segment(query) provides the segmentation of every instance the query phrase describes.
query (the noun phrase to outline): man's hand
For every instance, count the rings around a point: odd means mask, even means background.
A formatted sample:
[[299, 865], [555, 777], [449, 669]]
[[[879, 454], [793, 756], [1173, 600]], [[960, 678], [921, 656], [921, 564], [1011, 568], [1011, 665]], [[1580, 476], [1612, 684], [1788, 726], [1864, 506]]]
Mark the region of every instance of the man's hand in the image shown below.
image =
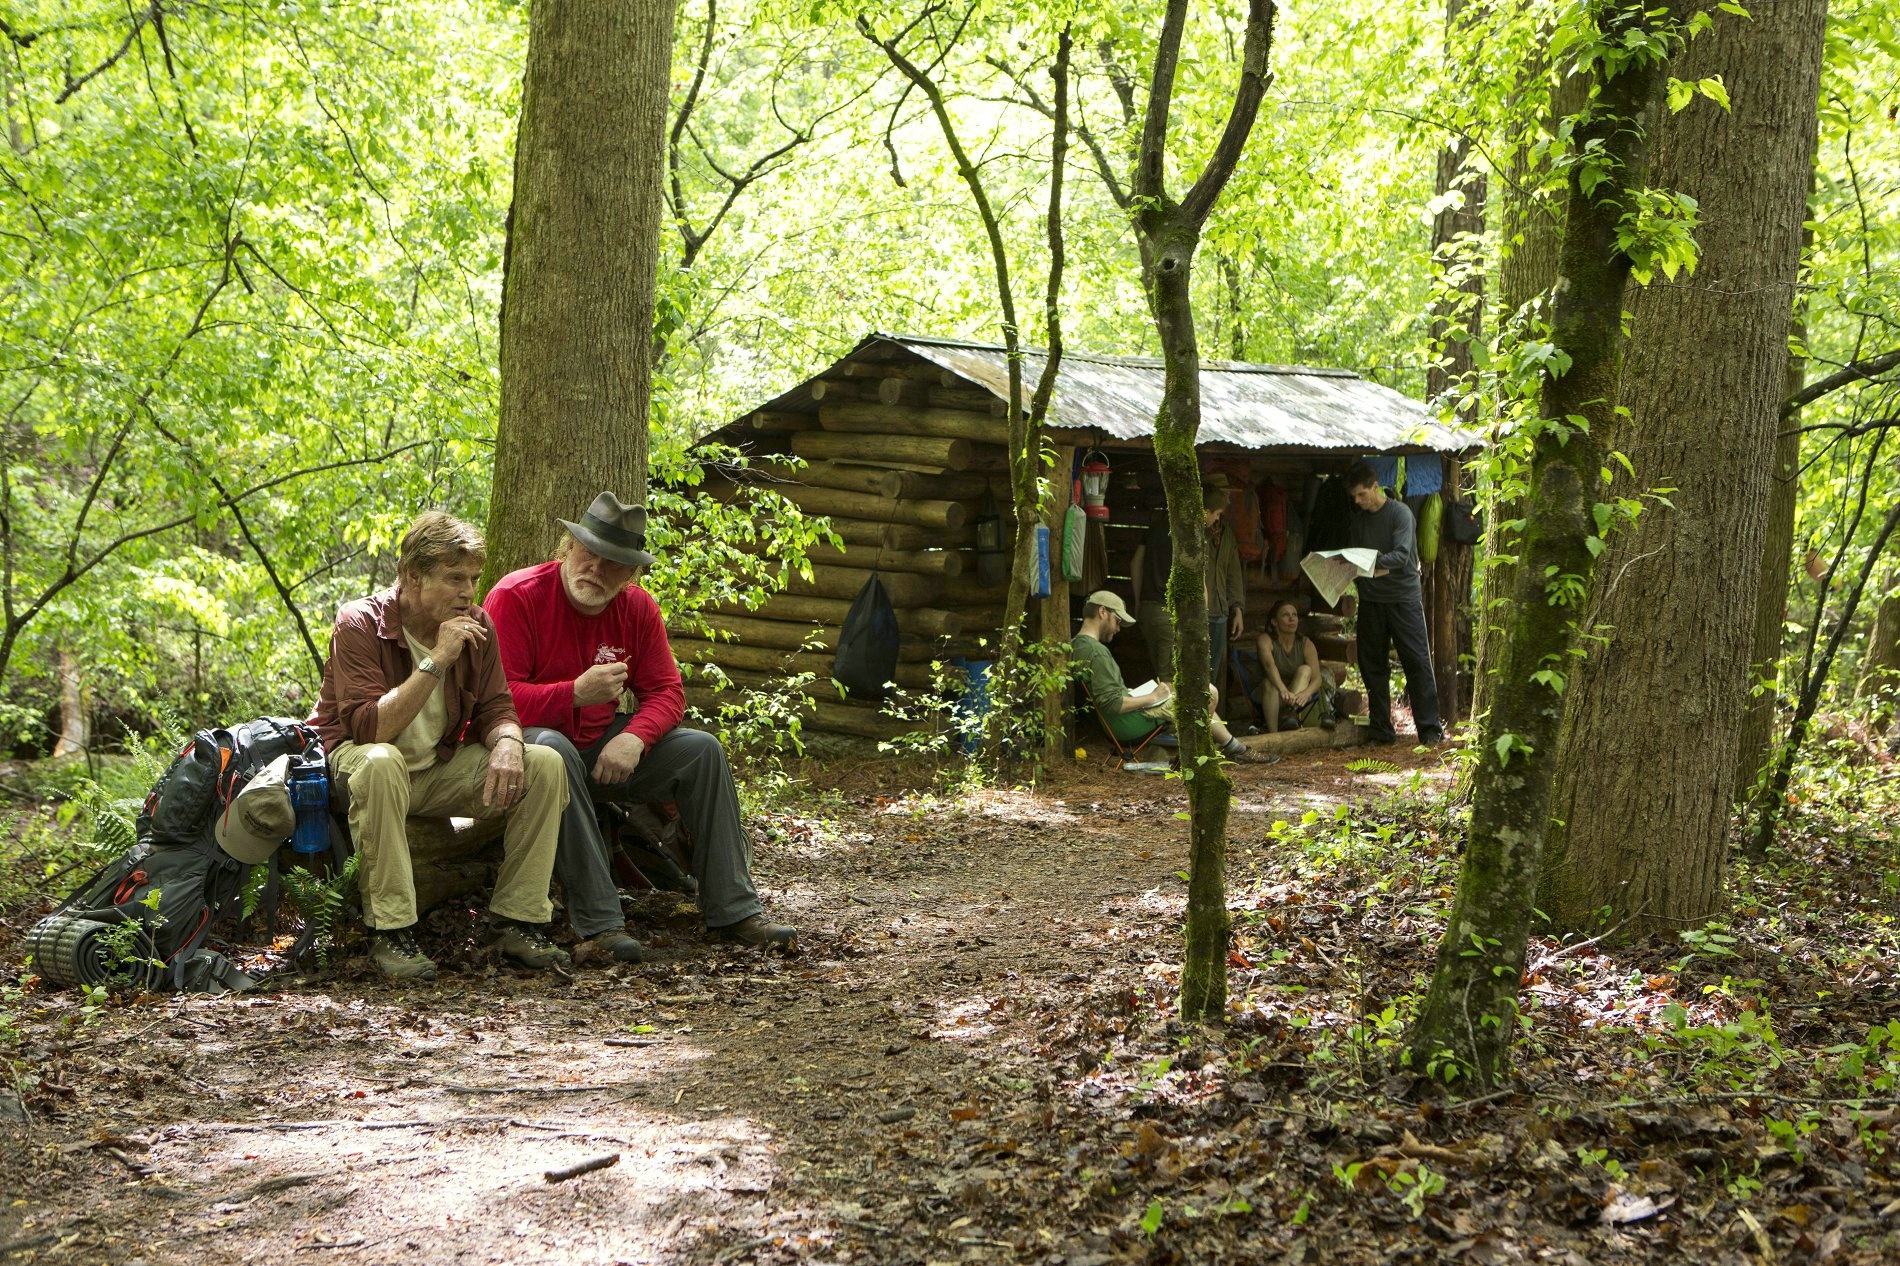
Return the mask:
[[581, 707], [617, 701], [622, 692], [628, 672], [628, 667], [623, 661], [593, 665], [572, 683], [575, 706]]
[[1230, 618], [1230, 627], [1229, 634], [1230, 640], [1237, 640], [1242, 636], [1244, 625], [1244, 615], [1242, 609], [1237, 606], [1231, 609]]
[[645, 744], [639, 737], [629, 732], [623, 732], [612, 739], [602, 748], [592, 772], [593, 780], [605, 786], [612, 786], [624, 782], [636, 769], [644, 754]]
[[484, 626], [471, 616], [454, 616], [439, 626], [437, 639], [429, 654], [439, 669], [445, 669], [456, 661], [468, 646], [483, 644], [487, 639], [488, 633]]
[[516, 736], [502, 735], [497, 737], [491, 748], [482, 801], [484, 806], [510, 809], [518, 803], [525, 791], [524, 743]]

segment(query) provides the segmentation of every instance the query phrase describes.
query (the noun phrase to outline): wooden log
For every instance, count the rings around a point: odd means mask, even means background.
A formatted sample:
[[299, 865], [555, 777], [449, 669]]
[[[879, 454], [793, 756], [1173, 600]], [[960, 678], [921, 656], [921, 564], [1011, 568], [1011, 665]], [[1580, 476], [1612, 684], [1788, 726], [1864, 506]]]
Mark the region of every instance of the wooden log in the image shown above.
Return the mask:
[[962, 379], [954, 373], [928, 362], [908, 361], [848, 361], [832, 371], [848, 378], [902, 378], [947, 387], [960, 383]]
[[809, 622], [786, 621], [748, 616], [705, 615], [706, 626], [723, 633], [729, 633], [742, 645], [792, 651], [808, 648], [824, 651], [836, 651], [838, 632], [837, 627]]
[[977, 473], [928, 475], [916, 472], [887, 469], [881, 472], [877, 490], [884, 496], [911, 499], [939, 499], [976, 502], [986, 491], [997, 497], [1000, 507], [1006, 511], [1010, 495], [1007, 478]]
[[889, 405], [898, 405], [910, 407], [926, 407], [931, 403], [932, 389], [924, 383], [896, 377], [887, 377], [873, 380], [863, 380], [858, 385], [857, 398], [863, 401]]
[[1008, 440], [1007, 422], [966, 410], [938, 408], [919, 408], [858, 402], [820, 405], [819, 420], [824, 430], [833, 432], [960, 439], [986, 444], [1006, 445]]
[[[809, 696], [800, 707], [803, 730], [842, 734], [888, 742], [908, 734], [933, 732], [935, 720], [907, 721], [883, 715], [878, 706]], [[721, 703], [731, 700], [707, 689], [691, 688], [686, 692], [688, 704], [715, 715]]]
[[819, 420], [811, 414], [784, 411], [760, 410], [747, 416], [746, 425], [752, 430], [762, 432], [814, 432], [819, 430]]
[[814, 401], [837, 400], [854, 400], [858, 398], [857, 383], [848, 381], [839, 381], [819, 378], [806, 385], [811, 397]]
[[937, 546], [948, 548], [961, 548], [975, 545], [975, 533], [973, 525], [954, 529], [933, 529], [904, 524], [892, 524], [831, 516], [831, 530], [848, 544], [895, 550], [919, 550]]
[[[841, 625], [852, 604], [849, 600], [780, 594], [772, 597], [754, 611], [736, 603], [716, 604], [709, 609], [717, 614]], [[898, 609], [896, 614], [901, 634], [917, 637], [937, 637], [956, 636], [961, 633], [966, 617], [964, 613], [926, 607]]]
[[[810, 563], [937, 576], [958, 576], [973, 563], [973, 555], [966, 551], [899, 550], [848, 543], [844, 550], [828, 545], [813, 546], [805, 555]], [[767, 552], [767, 541], [741, 542], [737, 548], [746, 553], [759, 554]]]
[[1356, 662], [1356, 639], [1348, 638], [1338, 634], [1319, 634], [1311, 637], [1316, 649], [1322, 660]]
[[[1005, 417], [1007, 413], [1007, 402], [986, 389], [980, 388], [958, 387], [932, 387], [927, 390], [927, 403], [935, 407], [959, 409], [985, 413], [993, 417]], [[1024, 402], [1026, 410], [1028, 402], [1027, 393]]]
[[795, 434], [792, 439], [792, 451], [799, 456], [812, 460], [843, 458], [885, 464], [902, 463], [955, 471], [971, 470], [978, 461], [972, 442], [967, 439], [919, 435], [867, 434], [824, 431], [808, 431]]
[[831, 462], [816, 462], [798, 466], [768, 460], [753, 462], [750, 469], [758, 474], [750, 481], [769, 488], [777, 488], [781, 483], [818, 487], [884, 496], [892, 495], [883, 491], [884, 481], [890, 472], [877, 466], [862, 466]]
[[1366, 742], [1364, 729], [1348, 720], [1342, 720], [1330, 731], [1317, 727], [1240, 738], [1240, 742], [1253, 751], [1285, 754], [1322, 749], [1355, 746]]
[[[706, 616], [706, 623], [713, 629], [730, 634], [741, 645], [784, 651], [812, 650], [835, 653], [840, 635], [837, 627], [801, 621], [785, 621], [754, 617], [728, 616]], [[969, 646], [961, 646], [956, 639], [903, 637], [898, 645], [900, 662], [925, 663], [975, 649]]]
[[1003, 606], [1007, 600], [1007, 585], [991, 586], [982, 585], [973, 567], [960, 576], [945, 579], [940, 588], [938, 605], [950, 608]]
[[[786, 498], [808, 515], [840, 516], [878, 522], [907, 524], [932, 530], [963, 528], [970, 517], [969, 507], [960, 501], [894, 498], [875, 491], [860, 491], [787, 481], [763, 483], [759, 485]], [[729, 502], [736, 496], [738, 485], [732, 480], [710, 476], [703, 486], [710, 497]]]
[[[787, 592], [800, 595], [835, 598], [853, 599], [864, 586], [867, 576], [866, 570], [826, 564], [813, 565], [813, 578], [808, 580], [801, 576], [793, 576], [788, 581]], [[960, 578], [942, 579], [906, 573], [891, 573], [880, 576], [893, 606], [899, 608], [940, 605], [933, 600], [943, 585], [955, 583]]]
[[1347, 680], [1347, 674], [1353, 666], [1346, 661], [1321, 659], [1321, 672], [1330, 674], [1336, 687]]
[[[829, 680], [834, 656], [825, 652], [794, 652], [729, 642], [715, 643], [692, 637], [672, 638], [672, 648], [676, 658], [684, 665], [716, 664], [723, 670], [756, 672], [776, 677], [810, 672], [821, 681]], [[926, 690], [933, 688], [935, 679], [929, 660], [900, 661], [895, 677], [897, 683], [907, 689]]]

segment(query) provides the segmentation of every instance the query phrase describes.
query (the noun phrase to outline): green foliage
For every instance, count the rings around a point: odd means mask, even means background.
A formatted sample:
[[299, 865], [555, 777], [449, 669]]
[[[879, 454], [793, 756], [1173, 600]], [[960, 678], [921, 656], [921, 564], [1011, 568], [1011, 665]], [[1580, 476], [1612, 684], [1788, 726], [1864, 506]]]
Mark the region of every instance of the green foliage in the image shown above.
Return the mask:
[[330, 952], [334, 945], [337, 921], [355, 886], [361, 855], [354, 852], [344, 866], [333, 875], [317, 875], [303, 867], [293, 867], [282, 872], [283, 889], [293, 907], [305, 921], [306, 926], [316, 929], [311, 945], [320, 968], [327, 968]]

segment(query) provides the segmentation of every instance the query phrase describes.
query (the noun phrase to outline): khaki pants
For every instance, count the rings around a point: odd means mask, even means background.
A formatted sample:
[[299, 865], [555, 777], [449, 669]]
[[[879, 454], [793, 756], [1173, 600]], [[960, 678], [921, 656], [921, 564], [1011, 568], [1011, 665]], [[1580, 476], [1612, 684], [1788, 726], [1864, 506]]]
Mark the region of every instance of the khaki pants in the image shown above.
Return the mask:
[[[334, 776], [348, 784], [350, 829], [359, 858], [358, 884], [367, 924], [373, 929], [402, 929], [417, 923], [418, 915], [405, 819], [410, 815], [492, 817], [500, 810], [481, 804], [490, 751], [477, 742], [462, 746], [451, 760], [412, 774], [395, 745], [344, 743], [328, 756]], [[566, 771], [558, 753], [529, 745], [524, 751], [525, 787], [523, 798], [506, 815], [503, 862], [489, 908], [494, 914], [526, 923], [547, 923], [552, 915], [550, 888], [562, 813], [567, 801]]]

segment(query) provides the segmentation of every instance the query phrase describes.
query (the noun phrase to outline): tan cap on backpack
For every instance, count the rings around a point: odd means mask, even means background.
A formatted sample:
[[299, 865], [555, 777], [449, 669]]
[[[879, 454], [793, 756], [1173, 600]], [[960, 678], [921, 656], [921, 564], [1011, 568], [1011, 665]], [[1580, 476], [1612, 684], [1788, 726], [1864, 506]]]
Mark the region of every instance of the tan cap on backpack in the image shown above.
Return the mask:
[[231, 800], [217, 821], [215, 832], [217, 844], [227, 853], [245, 864], [256, 865], [266, 862], [295, 833], [296, 815], [287, 786], [289, 755], [277, 758], [259, 770]]

